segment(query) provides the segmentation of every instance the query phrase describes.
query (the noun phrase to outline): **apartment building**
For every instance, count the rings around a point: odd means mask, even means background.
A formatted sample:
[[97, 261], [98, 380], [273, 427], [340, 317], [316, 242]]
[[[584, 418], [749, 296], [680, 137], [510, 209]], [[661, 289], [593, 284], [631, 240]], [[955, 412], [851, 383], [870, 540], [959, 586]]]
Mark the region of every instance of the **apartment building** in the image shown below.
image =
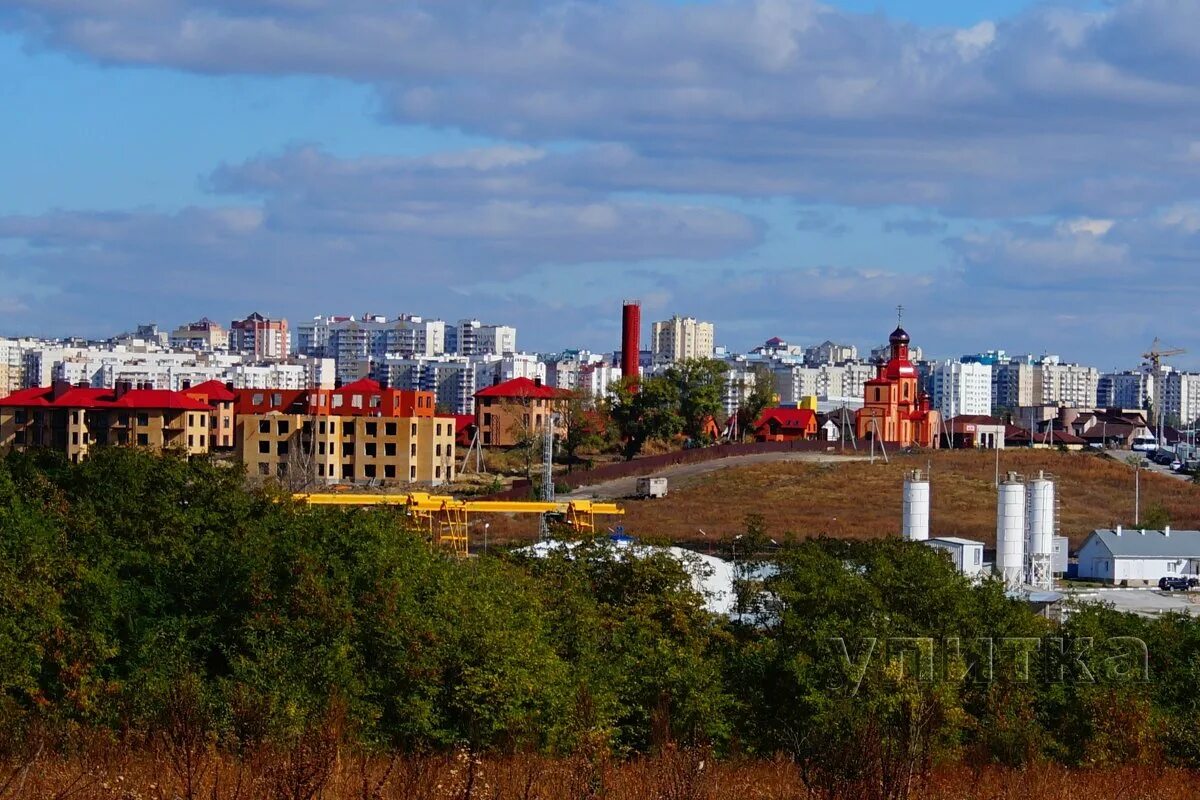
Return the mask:
[[219, 324], [205, 316], [198, 321], [182, 325], [170, 334], [169, 341], [172, 348], [202, 352], [225, 351], [229, 350], [230, 342], [230, 332]]
[[824, 343], [804, 349], [804, 363], [809, 366], [834, 365], [858, 361], [857, 346], [837, 343], [827, 339]]
[[651, 350], [655, 364], [671, 363], [689, 359], [712, 358], [714, 354], [714, 327], [712, 323], [699, 321], [691, 317], [680, 317], [676, 315], [669, 320], [653, 323], [651, 334]]
[[210, 450], [232, 450], [235, 445], [236, 416], [235, 412], [236, 394], [221, 381], [212, 380], [191, 387], [181, 392], [188, 397], [205, 404], [209, 409], [208, 419], [209, 423], [208, 443]]
[[1106, 373], [1099, 376], [1097, 394], [1097, 406], [1102, 408], [1147, 409], [1153, 404], [1155, 396], [1155, 376], [1151, 372], [1144, 370], [1133, 370], [1124, 372]]
[[516, 329], [510, 326], [482, 324], [478, 319], [462, 319], [447, 331], [446, 352], [466, 356], [485, 354], [497, 354], [502, 355], [516, 352]]
[[108, 446], [134, 446], [160, 450], [178, 450], [194, 456], [210, 450], [210, 406], [206, 403], [178, 392], [134, 387], [123, 383], [112, 389], [98, 389], [59, 382], [51, 386], [23, 389], [0, 400], [0, 452], [10, 449], [47, 448], [57, 450], [76, 463], [86, 458], [93, 448]]
[[455, 418], [435, 416], [433, 393], [422, 391], [384, 389], [377, 381], [362, 379], [335, 390], [268, 391], [244, 390], [237, 392], [237, 451], [250, 476], [274, 477], [299, 486], [311, 483], [424, 483], [436, 485], [453, 481], [455, 472]]
[[951, 419], [960, 415], [990, 416], [992, 412], [992, 365], [977, 362], [963, 363], [952, 359], [926, 365], [926, 388], [931, 397], [933, 406], [941, 415], [943, 419]]
[[230, 326], [230, 348], [234, 351], [252, 356], [255, 360], [284, 359], [290, 355], [290, 336], [287, 319], [273, 320], [265, 317], [256, 311], [243, 320], [233, 321]]
[[447, 330], [445, 322], [406, 314], [394, 319], [376, 315], [332, 317], [317, 317], [299, 327], [297, 351], [305, 356], [334, 358], [339, 379], [344, 383], [373, 375], [389, 355], [410, 358], [435, 358], [446, 352]]
[[538, 436], [544, 429], [548, 416], [556, 411], [570, 396], [569, 392], [548, 386], [540, 381], [522, 377], [484, 388], [476, 393], [476, 422], [483, 446], [504, 447], [515, 446], [531, 436]]
[[1183, 426], [1191, 425], [1200, 419], [1200, 374], [1169, 371], [1163, 369], [1159, 402], [1166, 418]]
[[994, 409], [1015, 409], [1034, 405], [1034, 392], [1033, 365], [1029, 360], [1012, 359], [998, 362], [992, 365], [992, 404]]
[[813, 397], [862, 402], [865, 384], [876, 376], [876, 368], [866, 363], [849, 363], [841, 365], [825, 365], [818, 367], [787, 365], [777, 365], [773, 368], [776, 392], [782, 405], [798, 405], [804, 397]]
[[1097, 404], [1099, 384], [1099, 372], [1096, 368], [1070, 363], [1061, 363], [1057, 357], [1045, 357], [1038, 363], [1033, 366], [1033, 405], [1049, 406], [1054, 405], [1076, 408], [1095, 408]]

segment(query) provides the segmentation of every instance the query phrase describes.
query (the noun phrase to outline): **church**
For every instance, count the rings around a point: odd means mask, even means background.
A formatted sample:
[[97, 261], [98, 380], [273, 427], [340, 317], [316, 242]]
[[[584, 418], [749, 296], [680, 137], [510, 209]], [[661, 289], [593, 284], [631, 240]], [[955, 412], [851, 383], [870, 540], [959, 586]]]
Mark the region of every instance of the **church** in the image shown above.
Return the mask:
[[860, 439], [872, 439], [903, 448], [913, 446], [925, 448], [937, 447], [939, 443], [940, 414], [932, 409], [930, 396], [920, 391], [917, 371], [909, 357], [910, 336], [899, 325], [889, 338], [890, 356], [886, 363], [879, 362], [877, 376], [865, 383], [864, 406], [857, 412], [856, 433]]

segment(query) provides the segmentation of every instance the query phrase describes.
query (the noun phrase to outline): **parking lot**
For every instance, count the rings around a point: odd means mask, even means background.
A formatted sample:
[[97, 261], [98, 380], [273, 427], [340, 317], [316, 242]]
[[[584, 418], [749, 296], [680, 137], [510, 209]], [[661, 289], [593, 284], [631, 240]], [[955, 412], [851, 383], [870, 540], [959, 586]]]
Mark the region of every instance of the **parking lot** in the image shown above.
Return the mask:
[[1175, 479], [1186, 481], [1192, 480], [1192, 476], [1172, 471], [1169, 466], [1157, 464], [1149, 459], [1150, 453], [1130, 451], [1132, 450], [1113, 449], [1105, 451], [1108, 456], [1124, 464], [1131, 456], [1145, 459], [1143, 469], [1171, 477]]
[[1067, 597], [1085, 603], [1094, 603], [1098, 602], [1111, 604], [1116, 610], [1134, 613], [1145, 616], [1153, 616], [1173, 612], [1190, 614], [1200, 616], [1200, 591], [1166, 592], [1151, 588], [1141, 589], [1098, 588], [1066, 590]]

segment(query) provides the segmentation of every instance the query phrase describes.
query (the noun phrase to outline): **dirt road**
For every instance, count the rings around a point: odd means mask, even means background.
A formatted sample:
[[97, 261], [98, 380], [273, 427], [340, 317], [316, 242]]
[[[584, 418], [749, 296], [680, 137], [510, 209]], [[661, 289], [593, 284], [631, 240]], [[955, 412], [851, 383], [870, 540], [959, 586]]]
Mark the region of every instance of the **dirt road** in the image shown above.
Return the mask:
[[[670, 466], [653, 473], [654, 477], [667, 477], [669, 483], [668, 492], [677, 485], [686, 485], [691, 478], [735, 467], [774, 462], [807, 462], [818, 463], [867, 460], [866, 456], [846, 456], [838, 454], [814, 452], [779, 452], [737, 456], [705, 462]], [[580, 487], [566, 495], [559, 495], [559, 499], [618, 499], [635, 495], [638, 478], [646, 476], [633, 476], [602, 482], [595, 485]]]

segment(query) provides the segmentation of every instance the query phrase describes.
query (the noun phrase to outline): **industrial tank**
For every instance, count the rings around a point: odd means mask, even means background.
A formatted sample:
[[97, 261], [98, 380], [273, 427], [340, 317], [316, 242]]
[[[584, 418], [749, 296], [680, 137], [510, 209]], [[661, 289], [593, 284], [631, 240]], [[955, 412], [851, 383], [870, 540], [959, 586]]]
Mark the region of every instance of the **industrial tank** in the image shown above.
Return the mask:
[[1028, 482], [1026, 491], [1027, 501], [1027, 546], [1029, 566], [1028, 582], [1035, 587], [1045, 589], [1052, 588], [1052, 568], [1053, 540], [1055, 532], [1055, 483], [1041, 471], [1038, 476]]
[[927, 541], [929, 536], [930, 492], [929, 480], [918, 470], [906, 473], [903, 486], [902, 539], [909, 541]]
[[1026, 514], [1025, 513], [1025, 485], [1016, 473], [1009, 473], [999, 486], [997, 514], [996, 557], [996, 571], [1010, 588], [1018, 587], [1023, 583], [1025, 570], [1025, 555], [1024, 551]]

